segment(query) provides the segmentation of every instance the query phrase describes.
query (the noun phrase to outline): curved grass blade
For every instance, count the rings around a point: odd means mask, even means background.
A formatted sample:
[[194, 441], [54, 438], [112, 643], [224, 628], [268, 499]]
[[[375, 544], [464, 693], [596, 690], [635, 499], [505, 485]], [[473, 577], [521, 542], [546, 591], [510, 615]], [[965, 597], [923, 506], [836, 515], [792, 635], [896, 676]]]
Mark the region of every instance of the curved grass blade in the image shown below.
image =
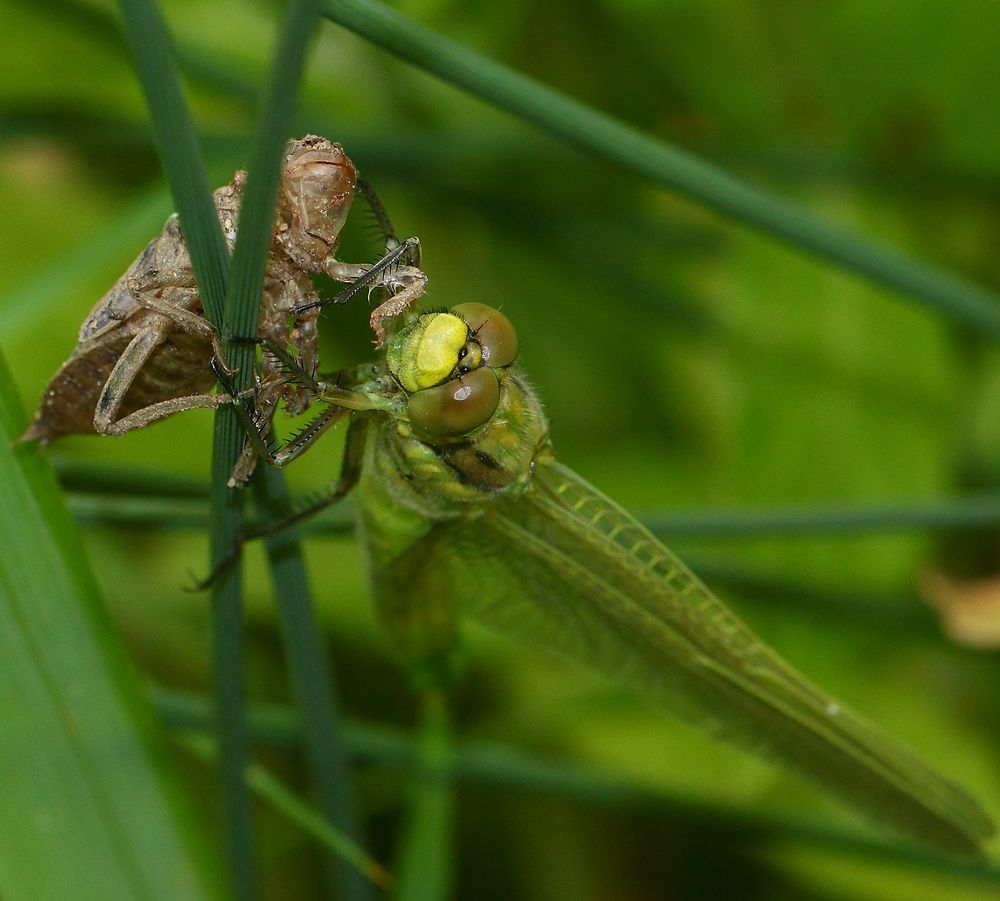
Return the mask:
[[551, 649], [623, 681], [670, 712], [748, 750], [765, 755], [834, 792], [877, 823], [927, 845], [961, 856], [981, 856], [980, 841], [993, 833], [993, 823], [974, 799], [926, 766], [912, 752], [816, 688], [777, 656], [641, 524], [571, 471], [555, 462], [539, 463], [530, 490], [520, 499], [499, 501], [493, 514], [478, 517], [470, 524], [444, 524], [424, 547], [448, 548], [434, 555], [435, 583], [476, 586], [455, 599], [464, 610], [520, 640]]
[[923, 304], [995, 337], [1000, 335], [1000, 297], [987, 289], [903, 255], [810, 214], [805, 209], [746, 182], [684, 150], [647, 135], [611, 117], [493, 61], [410, 20], [377, 0], [321, 0], [324, 15], [416, 66], [534, 124], [570, 144], [632, 170], [714, 210], [890, 288], [921, 300]]
[[[773, 810], [742, 806], [639, 783], [601, 769], [541, 755], [518, 746], [489, 741], [466, 740], [456, 743], [449, 752], [448, 773], [454, 781], [481, 784], [502, 792], [523, 792], [538, 796], [554, 796], [597, 808], [656, 814], [739, 830], [751, 837], [789, 839], [797, 843], [878, 860], [899, 862], [933, 871], [957, 875], [990, 885], [1000, 885], [1000, 867], [941, 856], [931, 850], [887, 843], [885, 839], [826, 822], [814, 816], [782, 815]], [[423, 769], [416, 740], [402, 729], [353, 720], [344, 729], [350, 754], [359, 762], [377, 762], [405, 769]], [[211, 726], [210, 699], [196, 694], [153, 688], [154, 705], [169, 729], [206, 731]], [[258, 703], [249, 710], [252, 736], [266, 746], [284, 749], [298, 746], [301, 730], [298, 714], [290, 707]]]
[[[225, 241], [213, 201], [195, 129], [175, 71], [169, 34], [154, 0], [119, 0], [125, 33], [148, 104], [156, 145], [174, 198], [205, 314], [217, 328], [223, 324], [229, 280], [229, 260]], [[220, 771], [226, 851], [234, 893], [240, 901], [255, 901], [257, 896], [249, 794], [241, 776], [247, 752], [243, 709], [241, 569], [236, 565], [223, 575], [212, 592], [213, 661], [220, 750]], [[211, 551], [213, 563], [228, 553], [241, 522], [242, 497], [224, 488], [238, 450], [228, 456], [218, 449], [227, 434], [232, 446], [237, 442], [235, 415], [224, 407], [216, 416], [212, 464]], [[247, 357], [239, 363], [247, 367]]]
[[0, 525], [0, 720], [4, 723], [0, 751], [0, 821], [6, 825], [0, 848], [0, 895], [7, 901], [54, 899], [204, 899], [221, 897], [217, 877], [197, 849], [205, 845], [191, 831], [180, 793], [163, 768], [164, 749], [120, 641], [108, 620], [82, 546], [50, 468], [31, 446], [14, 444], [26, 421], [5, 368], [0, 364]]
[[[392, 876], [359, 845], [348, 835], [331, 824], [329, 820], [289, 788], [261, 764], [249, 763], [246, 769], [245, 777], [248, 784], [258, 796], [293, 823], [351, 866], [363, 877], [385, 890], [393, 884]], [[191, 734], [180, 734], [174, 739], [198, 758], [211, 762], [217, 757], [214, 743], [206, 736]]]
[[418, 766], [398, 863], [397, 901], [444, 901], [453, 894], [455, 800], [450, 769], [451, 757], [449, 720], [445, 697], [441, 692], [427, 692], [423, 699], [423, 720], [416, 746], [416, 762]]

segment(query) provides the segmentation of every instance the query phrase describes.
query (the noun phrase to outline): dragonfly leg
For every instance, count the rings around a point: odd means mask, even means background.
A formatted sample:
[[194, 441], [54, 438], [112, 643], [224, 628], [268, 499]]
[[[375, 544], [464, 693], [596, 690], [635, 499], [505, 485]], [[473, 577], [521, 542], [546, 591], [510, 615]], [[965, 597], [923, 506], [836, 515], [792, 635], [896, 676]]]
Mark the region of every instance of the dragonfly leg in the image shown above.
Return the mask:
[[324, 267], [325, 274], [337, 281], [349, 283], [345, 288], [332, 298], [322, 298], [295, 307], [290, 311], [294, 316], [325, 306], [344, 304], [364, 290], [382, 287], [394, 292], [412, 283], [426, 284], [426, 277], [412, 262], [419, 259], [420, 243], [418, 238], [411, 237], [390, 247], [380, 259], [371, 264], [346, 263], [331, 258]]
[[411, 238], [404, 242], [400, 242], [386, 210], [376, 192], [367, 180], [360, 176], [356, 179], [356, 190], [365, 200], [374, 218], [376, 224], [384, 241], [387, 253], [402, 243], [411, 245], [406, 255], [406, 264], [419, 269], [420, 263], [420, 245], [417, 239]]
[[237, 539], [229, 553], [215, 566], [206, 578], [196, 584], [196, 590], [204, 590], [210, 587], [222, 573], [237, 561], [246, 542], [268, 537], [294, 526], [342, 500], [359, 481], [367, 436], [368, 422], [366, 417], [357, 417], [352, 420], [347, 434], [344, 454], [338, 479], [316, 498], [300, 506], [284, 516], [266, 523], [262, 523], [246, 529]]
[[[315, 379], [314, 375], [305, 369], [298, 359], [270, 337], [260, 336], [244, 338], [230, 337], [229, 343], [261, 345], [265, 353], [264, 365], [265, 379], [255, 398], [253, 418], [254, 426], [252, 432], [248, 427], [247, 416], [241, 414], [240, 418], [246, 432], [247, 439], [240, 457], [233, 469], [229, 485], [244, 485], [250, 480], [261, 456], [273, 465], [280, 466], [289, 461], [277, 459], [277, 450], [267, 442], [273, 417], [280, 398], [288, 392], [282, 387], [289, 381], [300, 386], [306, 403], [323, 390], [325, 385]], [[303, 432], [312, 431], [309, 424]]]
[[[230, 487], [247, 483], [252, 475], [257, 458], [262, 458], [270, 465], [281, 468], [299, 457], [332, 427], [353, 413], [371, 410], [375, 406], [367, 395], [318, 380], [308, 373], [284, 350], [265, 339], [249, 339], [263, 346], [279, 358], [317, 399], [327, 401], [330, 405], [310, 419], [302, 429], [282, 445], [269, 439], [271, 416], [252, 412], [248, 404], [237, 404], [236, 409], [246, 434], [247, 446], [237, 463], [229, 480]], [[227, 375], [213, 362], [213, 370], [229, 396], [233, 393]]]
[[397, 237], [387, 212], [380, 199], [368, 181], [359, 175], [356, 180], [356, 192], [362, 196], [367, 204], [382, 238], [388, 251], [400, 243]]
[[427, 277], [420, 269], [420, 243], [418, 238], [411, 237], [399, 242], [384, 206], [369, 183], [360, 177], [356, 183], [356, 189], [366, 201], [385, 242], [385, 254], [371, 265], [345, 263], [331, 258], [323, 268], [325, 274], [337, 281], [350, 283], [333, 298], [318, 299], [295, 307], [291, 311], [296, 317], [327, 305], [346, 303], [362, 291], [382, 287], [392, 296], [377, 307], [371, 316], [370, 323], [376, 335], [375, 347], [380, 349], [386, 341], [385, 321], [409, 308], [426, 290]]
[[307, 371], [297, 359], [283, 347], [269, 338], [261, 336], [250, 338], [230, 338], [229, 343], [252, 344], [259, 345], [263, 350], [277, 361], [279, 368], [290, 376], [291, 380], [313, 394], [320, 395], [326, 386], [323, 382], [316, 379], [314, 373]]
[[336, 481], [332, 483], [317, 497], [285, 516], [266, 524], [257, 526], [244, 535], [243, 541], [269, 536], [306, 520], [343, 499], [357, 483], [360, 476], [368, 429], [368, 417], [360, 416], [352, 419], [347, 433], [340, 473]]

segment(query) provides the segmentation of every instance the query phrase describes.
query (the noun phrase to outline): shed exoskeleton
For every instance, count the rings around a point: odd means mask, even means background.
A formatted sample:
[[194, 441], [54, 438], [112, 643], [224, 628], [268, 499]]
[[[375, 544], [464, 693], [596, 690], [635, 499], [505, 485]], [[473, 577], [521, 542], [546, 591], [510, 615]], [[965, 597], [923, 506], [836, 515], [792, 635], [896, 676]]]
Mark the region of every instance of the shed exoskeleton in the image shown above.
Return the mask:
[[[226, 393], [213, 393], [212, 358], [224, 359], [217, 331], [206, 318], [176, 213], [93, 309], [80, 329], [78, 346], [48, 383], [39, 407], [22, 438], [46, 444], [62, 436], [75, 433], [124, 434], [184, 410], [216, 407], [231, 400]], [[283, 349], [304, 372], [314, 372], [317, 364], [317, 320], [321, 304], [309, 275], [320, 272], [341, 283], [366, 282], [366, 286], [385, 288], [391, 296], [371, 316], [378, 335], [382, 321], [421, 296], [427, 279], [416, 265], [416, 239], [400, 244], [387, 232], [387, 265], [342, 262], [336, 258], [340, 235], [357, 191], [370, 199], [381, 224], [392, 230], [371, 189], [359, 181], [356, 168], [339, 144], [311, 135], [289, 142], [284, 162], [257, 333], [270, 346]], [[264, 353], [254, 403], [254, 420], [266, 432], [278, 404], [283, 401], [291, 414], [299, 414], [309, 405], [311, 392], [286, 378], [280, 359]], [[239, 170], [229, 184], [216, 190], [213, 197], [228, 248], [235, 244], [246, 174]], [[256, 453], [246, 453], [233, 476], [244, 482], [253, 471]]]

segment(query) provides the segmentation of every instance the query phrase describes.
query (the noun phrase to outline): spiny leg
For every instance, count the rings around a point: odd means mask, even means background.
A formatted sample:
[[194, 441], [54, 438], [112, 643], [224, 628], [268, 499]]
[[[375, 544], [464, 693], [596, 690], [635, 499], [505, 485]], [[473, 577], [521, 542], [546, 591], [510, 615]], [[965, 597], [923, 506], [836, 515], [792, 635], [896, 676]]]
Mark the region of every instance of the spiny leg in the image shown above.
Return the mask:
[[[255, 403], [253, 413], [244, 402], [240, 401], [233, 405], [243, 427], [246, 439], [256, 452], [256, 456], [272, 462], [273, 458], [273, 451], [267, 440], [271, 419], [267, 415], [261, 422], [254, 418], [259, 411]], [[213, 357], [211, 367], [218, 381], [225, 391], [227, 396], [233, 396], [234, 387], [229, 378], [229, 374], [223, 371], [221, 363]], [[243, 477], [243, 455], [240, 456], [229, 480], [229, 487], [244, 483], [252, 474], [252, 469]]]
[[365, 179], [359, 178], [357, 182], [357, 190], [365, 199], [385, 240], [386, 257], [400, 247], [408, 246], [406, 251], [400, 258], [400, 263], [404, 265], [406, 270], [398, 285], [387, 284], [394, 295], [373, 311], [370, 317], [370, 324], [376, 334], [376, 348], [381, 348], [385, 342], [385, 331], [383, 323], [388, 319], [399, 314], [412, 305], [425, 292], [427, 279], [420, 269], [420, 241], [413, 236], [400, 244], [384, 206], [375, 191]]
[[[278, 403], [279, 392], [275, 389], [268, 392], [268, 399], [263, 405], [258, 394], [253, 419], [254, 429], [250, 430], [248, 421], [249, 411], [244, 410], [240, 417], [246, 431], [247, 441], [231, 475], [229, 486], [247, 484], [252, 476], [258, 459], [262, 456], [272, 465], [281, 466], [300, 455], [316, 439], [302, 440], [303, 446], [289, 455], [285, 453], [289, 448], [278, 448], [273, 441], [268, 441], [271, 422]], [[231, 338], [231, 343], [257, 344], [263, 346], [265, 368], [278, 375], [282, 372], [291, 377], [290, 381], [300, 385], [310, 397], [320, 396], [326, 388], [325, 383], [316, 380], [313, 374], [305, 369], [298, 360], [283, 347], [267, 337], [262, 336], [255, 338]], [[332, 415], [328, 409], [308, 423], [305, 429], [290, 442], [289, 447], [302, 436], [316, 432], [316, 438], [338, 419], [329, 421]], [[221, 380], [224, 385], [229, 381], [222, 375]], [[326, 424], [319, 426], [322, 419]], [[268, 366], [268, 356], [272, 362]]]
[[301, 385], [303, 401], [300, 411], [306, 407], [311, 399], [321, 391], [324, 386], [315, 380], [312, 374], [305, 369], [298, 360], [282, 346], [267, 336], [252, 338], [230, 338], [230, 343], [259, 344], [264, 348], [262, 380], [255, 399], [253, 417], [254, 429], [250, 430], [246, 421], [247, 411], [240, 416], [246, 432], [247, 440], [232, 471], [229, 482], [230, 486], [248, 484], [255, 470], [258, 459], [262, 456], [273, 465], [284, 465], [275, 459], [276, 446], [269, 439], [272, 421], [281, 398], [290, 396], [289, 383]]
[[267, 537], [294, 526], [342, 500], [359, 481], [369, 426], [368, 417], [360, 416], [352, 420], [347, 434], [340, 475], [320, 496], [285, 516], [267, 523], [258, 525], [243, 532], [239, 537], [231, 550], [213, 569], [207, 577], [196, 585], [197, 590], [204, 590], [211, 586], [218, 577], [238, 559], [246, 542]]
[[387, 251], [400, 244], [387, 212], [378, 195], [368, 181], [359, 175], [356, 180], [356, 192], [363, 197], [369, 208], [379, 229]]
[[325, 383], [316, 379], [315, 374], [305, 369], [299, 361], [283, 347], [267, 337], [263, 336], [255, 339], [230, 339], [234, 342], [238, 340], [250, 343], [259, 344], [264, 352], [272, 357], [280, 364], [279, 368], [291, 376], [294, 382], [315, 395], [321, 394], [327, 387]]
[[329, 266], [327, 274], [338, 280], [352, 281], [345, 289], [332, 298], [321, 299], [293, 308], [291, 312], [296, 315], [328, 305], [346, 303], [363, 290], [382, 287], [390, 291], [390, 297], [376, 308], [370, 316], [370, 324], [376, 335], [375, 348], [380, 348], [385, 344], [386, 336], [385, 321], [410, 308], [425, 292], [428, 279], [424, 272], [407, 261], [419, 258], [419, 239], [410, 238], [388, 251], [380, 260], [369, 266], [343, 263], [335, 261]]
[[[262, 458], [270, 465], [280, 468], [295, 460], [308, 450], [321, 436], [353, 412], [349, 409], [332, 404], [309, 420], [303, 428], [282, 445], [268, 439], [267, 433], [262, 434], [259, 427], [249, 430], [254, 421], [248, 418], [240, 417], [247, 432], [247, 444], [241, 457], [234, 468], [228, 483], [230, 487], [246, 484], [251, 479], [257, 459]], [[249, 458], [249, 464], [244, 461]]]
[[399, 271], [418, 273], [426, 279], [412, 261], [419, 260], [419, 239], [411, 237], [387, 250], [380, 259], [371, 264], [360, 264], [331, 260], [324, 266], [325, 274], [337, 281], [350, 283], [344, 289], [332, 298], [323, 298], [292, 308], [291, 313], [296, 315], [325, 306], [346, 303], [363, 290], [379, 287], [393, 288]]
[[[284, 350], [271, 345], [267, 339], [256, 339], [254, 343], [261, 343], [271, 352], [282, 358], [287, 358], [290, 368], [298, 371], [314, 393], [317, 399], [328, 402], [329, 406], [314, 417], [295, 435], [281, 447], [268, 440], [268, 432], [261, 427], [270, 425], [270, 419], [263, 423], [256, 421], [245, 405], [237, 404], [236, 410], [246, 433], [247, 442], [256, 456], [262, 458], [269, 464], [280, 468], [298, 458], [307, 450], [327, 431], [352, 413], [369, 411], [375, 408], [370, 398], [364, 394], [315, 380], [299, 366]], [[230, 487], [247, 482], [252, 472], [252, 467], [246, 476], [240, 458], [229, 481]], [[213, 365], [217, 378], [231, 396], [232, 390], [227, 376]]]
[[363, 290], [381, 287], [387, 289], [392, 296], [373, 311], [369, 321], [376, 335], [375, 347], [380, 349], [386, 341], [385, 321], [408, 309], [426, 290], [427, 277], [420, 269], [420, 243], [418, 238], [411, 237], [399, 242], [385, 207], [368, 181], [358, 177], [355, 189], [365, 200], [385, 241], [385, 254], [371, 265], [345, 263], [331, 258], [323, 268], [325, 273], [334, 280], [348, 283], [347, 287], [332, 298], [320, 299], [294, 307], [291, 312], [295, 317], [328, 305], [345, 304]]
[[405, 242], [400, 242], [386, 210], [376, 192], [367, 180], [359, 176], [356, 182], [356, 189], [366, 201], [384, 240], [386, 252], [390, 252], [402, 244], [409, 246], [406, 256], [406, 264], [419, 269], [420, 265], [420, 249], [419, 240], [414, 237], [408, 238]]

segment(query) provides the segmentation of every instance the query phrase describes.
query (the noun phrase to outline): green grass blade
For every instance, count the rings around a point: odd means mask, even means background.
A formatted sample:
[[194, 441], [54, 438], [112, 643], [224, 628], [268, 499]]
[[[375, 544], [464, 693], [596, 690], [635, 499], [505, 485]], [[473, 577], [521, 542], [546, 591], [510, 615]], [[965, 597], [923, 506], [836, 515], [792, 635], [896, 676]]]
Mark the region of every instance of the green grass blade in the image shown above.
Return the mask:
[[[257, 795], [335, 854], [351, 865], [359, 876], [383, 888], [388, 888], [392, 882], [392, 876], [360, 846], [347, 835], [333, 826], [264, 767], [256, 764], [249, 764], [246, 773], [247, 782]], [[201, 735], [181, 735], [176, 738], [184, 747], [203, 760], [211, 760], [216, 756], [213, 744]]]
[[[934, 531], [953, 529], [993, 529], [1000, 523], [1000, 494], [985, 493], [925, 500], [762, 507], [750, 507], [743, 509], [712, 509], [650, 513], [639, 518], [653, 533], [665, 538], [721, 538], [784, 535], [791, 537], [816, 535], [831, 536], [889, 532]], [[106, 495], [107, 501], [101, 512], [108, 524], [135, 522], [135, 513], [121, 496], [141, 496], [149, 500], [148, 511], [155, 511], [159, 502], [168, 516], [174, 512], [173, 502], [180, 498], [206, 498], [208, 486], [144, 470], [126, 471], [67, 461], [56, 465], [63, 487], [80, 495]], [[352, 533], [354, 520], [346, 504], [309, 519], [302, 527], [305, 531], [331, 535]], [[205, 521], [204, 510], [200, 519], [192, 518], [191, 528]], [[159, 526], [151, 514], [150, 528]], [[190, 510], [193, 515], [199, 507], [193, 503]]]
[[[253, 901], [257, 896], [250, 800], [242, 775], [248, 755], [243, 690], [243, 653], [242, 566], [238, 562], [224, 572], [213, 588], [211, 616], [214, 691], [216, 700], [216, 729], [219, 739], [219, 771], [223, 801], [227, 857], [234, 890], [239, 901]], [[241, 520], [239, 502], [230, 491], [220, 499], [221, 491], [213, 491], [212, 534], [218, 536], [220, 520], [231, 527], [223, 532], [237, 533]], [[232, 467], [219, 462], [220, 454], [213, 453], [213, 481], [217, 484], [221, 477], [228, 477]], [[212, 544], [212, 560], [221, 559], [221, 547], [232, 547], [231, 542], [223, 544], [216, 540]]]
[[[285, 530], [267, 539], [267, 551], [275, 586], [276, 598], [296, 702], [302, 712], [304, 752], [321, 810], [331, 825], [355, 842], [363, 837], [356, 815], [346, 750], [343, 743], [341, 721], [332, 672], [316, 621], [296, 530]], [[258, 504], [268, 521], [279, 518], [290, 509], [289, 495], [280, 472], [270, 468], [261, 468], [254, 483]], [[372, 896], [368, 883], [359, 877], [357, 871], [337, 866], [333, 857], [327, 859], [331, 884], [339, 884], [341, 898], [362, 900]]]
[[[225, 303], [221, 334], [256, 338], [258, 321], [283, 156], [304, 65], [306, 46], [319, 14], [313, 0], [289, 0], [250, 156], [248, 177], [241, 208], [240, 225], [234, 249], [230, 284]], [[220, 675], [228, 679], [228, 686], [219, 685], [231, 709], [226, 728], [220, 730], [220, 754], [225, 793], [234, 805], [230, 818], [233, 838], [239, 842], [231, 848], [234, 876], [241, 877], [249, 863], [250, 837], [248, 829], [241, 834], [235, 830], [249, 822], [249, 803], [242, 776], [247, 753], [242, 707], [236, 710], [241, 688], [242, 646], [236, 637], [242, 617], [241, 566], [232, 566], [223, 573], [213, 592], [213, 632]], [[242, 529], [242, 494], [227, 487], [228, 479], [245, 441], [242, 426], [232, 407], [216, 412], [212, 470], [211, 560], [213, 568], [228, 556]], [[239, 391], [251, 387], [256, 348], [248, 344], [235, 344], [229, 351], [228, 364], [236, 370], [234, 381]], [[240, 898], [254, 898], [253, 886], [244, 882]]]
[[863, 505], [845, 503], [734, 510], [712, 510], [651, 514], [642, 518], [645, 525], [657, 535], [668, 537], [726, 538], [765, 535], [807, 536], [814, 535], [830, 536], [874, 532], [924, 530], [942, 530], [958, 528], [995, 528], [1000, 521], [1000, 494], [984, 493], [980, 495], [923, 501], [892, 502]]
[[630, 169], [712, 209], [923, 302], [927, 306], [995, 336], [1000, 336], [1000, 296], [898, 253], [817, 218], [795, 204], [764, 191], [687, 152], [645, 134], [506, 67], [493, 62], [395, 12], [377, 0], [322, 0], [323, 14], [405, 60], [528, 121], [579, 148]]
[[423, 715], [417, 747], [418, 769], [406, 825], [398, 868], [398, 885], [395, 897], [402, 901], [445, 901], [449, 898], [454, 867], [454, 805], [450, 774], [450, 728], [446, 700], [441, 692], [425, 695]]
[[[740, 829], [750, 838], [783, 835], [812, 847], [827, 848], [869, 858], [913, 864], [927, 870], [966, 875], [985, 884], [1000, 885], [1000, 866], [964, 862], [825, 823], [753, 808], [735, 808], [731, 804], [709, 801], [702, 797], [642, 785], [599, 769], [575, 764], [495, 742], [461, 742], [452, 747], [448, 766], [453, 780], [490, 786], [505, 793], [516, 791], [531, 797], [557, 797], [602, 809], [632, 811], [724, 829]], [[349, 751], [358, 762], [387, 764], [407, 769], [419, 768], [419, 748], [414, 738], [398, 729], [350, 720], [345, 730]], [[251, 708], [249, 717], [255, 739], [274, 747], [294, 747], [301, 736], [301, 723], [295, 711], [285, 706], [259, 704]], [[168, 726], [175, 729], [207, 729], [211, 721], [208, 698], [188, 693], [154, 690], [154, 704]]]
[[133, 61], [149, 106], [155, 141], [172, 192], [195, 273], [204, 309], [214, 323], [221, 321], [227, 282], [227, 254], [224, 239], [211, 198], [210, 188], [193, 123], [183, 98], [174, 66], [169, 36], [155, 3], [150, 0], [119, 0], [126, 38], [131, 49]]
[[106, 615], [80, 541], [52, 473], [35, 447], [14, 444], [26, 421], [4, 365], [0, 362], [0, 525], [0, 703], [4, 737], [0, 744], [0, 771], [5, 775], [0, 800], [0, 819], [6, 826], [0, 848], [0, 896], [7, 901], [45, 901], [49, 899], [206, 899], [220, 896], [210, 870], [199, 859], [179, 788], [167, 776], [162, 745], [126, 654]]
[[388, 872], [368, 855], [363, 848], [342, 832], [334, 828], [327, 819], [317, 813], [264, 768], [258, 765], [251, 765], [247, 772], [247, 780], [251, 787], [274, 807], [312, 836], [323, 845], [352, 865], [352, 871], [367, 884], [371, 883], [387, 889], [392, 883], [392, 878]]
[[[280, 164], [289, 135], [308, 41], [318, 19], [318, 10], [314, 0], [290, 0], [258, 127], [252, 145], [248, 179], [241, 210], [241, 225], [234, 250], [231, 286], [225, 309], [225, 334], [256, 338], [259, 308], [270, 244], [275, 205], [280, 178]], [[249, 386], [251, 373], [240, 371], [241, 381]], [[235, 347], [252, 358], [253, 348]]]
[[[194, 128], [183, 98], [172, 57], [168, 33], [156, 6], [151, 0], [121, 0], [126, 35], [149, 107], [156, 143], [177, 207], [205, 313], [217, 327], [223, 322], [228, 280], [228, 253], [211, 195]], [[243, 660], [241, 566], [228, 569], [216, 583], [212, 597], [212, 628], [214, 672], [219, 736], [226, 851], [233, 888], [240, 901], [253, 901], [257, 897], [249, 795], [242, 778], [247, 753], [243, 704], [242, 665]], [[216, 417], [216, 438], [212, 464], [211, 557], [213, 565], [227, 555], [241, 524], [242, 496], [225, 488], [235, 455], [237, 420], [231, 409]]]

